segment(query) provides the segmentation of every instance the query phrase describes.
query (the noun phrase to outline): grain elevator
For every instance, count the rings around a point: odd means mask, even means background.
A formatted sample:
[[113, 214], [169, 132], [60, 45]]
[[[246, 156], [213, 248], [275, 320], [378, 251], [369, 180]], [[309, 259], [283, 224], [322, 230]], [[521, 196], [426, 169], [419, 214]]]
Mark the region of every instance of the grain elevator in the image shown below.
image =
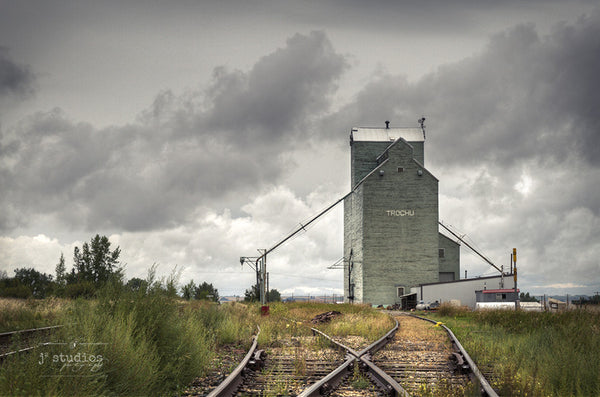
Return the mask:
[[345, 300], [351, 302], [389, 305], [399, 302], [401, 297], [410, 292], [410, 288], [421, 284], [459, 279], [459, 244], [438, 232], [438, 179], [425, 168], [425, 135], [423, 121], [420, 128], [389, 128], [389, 121], [384, 128], [353, 128], [350, 135], [351, 159], [351, 187], [353, 192], [344, 199], [344, 282]]

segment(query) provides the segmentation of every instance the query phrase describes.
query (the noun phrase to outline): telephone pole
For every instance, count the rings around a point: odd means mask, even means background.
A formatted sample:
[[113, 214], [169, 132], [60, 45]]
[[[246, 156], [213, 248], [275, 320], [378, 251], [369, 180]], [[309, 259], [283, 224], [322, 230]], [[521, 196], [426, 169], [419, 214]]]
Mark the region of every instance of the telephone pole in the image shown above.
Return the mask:
[[512, 255], [514, 266], [514, 281], [515, 301], [515, 309], [516, 311], [519, 307], [519, 299], [517, 285], [517, 249], [513, 247], [513, 255]]

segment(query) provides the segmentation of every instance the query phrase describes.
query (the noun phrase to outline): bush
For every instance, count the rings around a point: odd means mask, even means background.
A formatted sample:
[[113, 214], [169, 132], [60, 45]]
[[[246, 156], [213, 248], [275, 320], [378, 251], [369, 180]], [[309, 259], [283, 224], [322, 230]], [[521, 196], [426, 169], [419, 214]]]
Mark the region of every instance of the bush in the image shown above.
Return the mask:
[[18, 285], [2, 288], [0, 291], [0, 297], [11, 298], [25, 299], [33, 296], [31, 289], [29, 287], [19, 284]]
[[64, 297], [74, 299], [81, 298], [85, 298], [89, 299], [94, 297], [96, 293], [96, 289], [93, 283], [86, 281], [66, 285], [64, 292]]
[[457, 306], [446, 302], [441, 304], [438, 310], [439, 315], [444, 316], [452, 317], [457, 316], [462, 316], [470, 312], [471, 312], [470, 308], [466, 306]]

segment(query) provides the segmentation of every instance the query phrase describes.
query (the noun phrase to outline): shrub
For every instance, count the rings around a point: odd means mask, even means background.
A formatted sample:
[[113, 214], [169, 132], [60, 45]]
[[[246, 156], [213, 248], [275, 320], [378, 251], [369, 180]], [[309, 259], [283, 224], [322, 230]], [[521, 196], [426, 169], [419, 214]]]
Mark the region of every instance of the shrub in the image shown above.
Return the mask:
[[456, 316], [462, 316], [472, 311], [466, 306], [457, 306], [447, 302], [441, 304], [438, 310], [439, 315], [451, 317]]
[[73, 299], [82, 298], [90, 298], [95, 297], [96, 289], [93, 283], [88, 281], [84, 281], [80, 282], [71, 284], [67, 284], [64, 290], [64, 297]]

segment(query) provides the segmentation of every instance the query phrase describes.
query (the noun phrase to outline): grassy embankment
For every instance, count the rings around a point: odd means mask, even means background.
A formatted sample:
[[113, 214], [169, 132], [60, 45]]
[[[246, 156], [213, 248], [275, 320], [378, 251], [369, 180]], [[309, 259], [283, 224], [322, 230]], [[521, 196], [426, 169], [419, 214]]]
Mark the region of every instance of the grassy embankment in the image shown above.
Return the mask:
[[228, 304], [220, 306], [196, 301], [188, 302], [167, 297], [160, 293], [107, 291], [95, 300], [0, 301], [0, 305], [11, 310], [1, 310], [0, 329], [5, 331], [57, 324], [66, 324], [52, 339], [68, 344], [40, 346], [35, 352], [7, 358], [0, 366], [0, 395], [159, 395], [172, 394], [186, 387], [196, 376], [200, 376], [208, 370], [220, 346], [233, 344], [248, 347], [257, 324], [261, 327], [260, 346], [267, 347], [284, 338], [310, 335], [310, 320], [314, 315], [336, 308], [344, 313], [343, 319], [319, 328], [333, 335], [344, 336], [359, 326], [358, 332], [352, 332], [369, 341], [382, 336], [392, 325], [392, 321], [385, 315], [359, 305], [272, 304], [270, 317], [261, 317], [257, 305]]
[[434, 318], [445, 323], [454, 333], [482, 370], [491, 369], [494, 374], [490, 382], [504, 396], [600, 396], [600, 313], [586, 310], [574, 310], [556, 313], [545, 312], [483, 311], [473, 312], [463, 309], [443, 306]]
[[36, 300], [32, 299], [28, 300], [3, 298], [0, 298], [0, 333], [7, 332], [19, 329], [25, 329], [38, 328], [57, 324], [58, 319], [62, 317], [62, 314], [71, 303], [65, 300], [53, 298], [44, 300]]

